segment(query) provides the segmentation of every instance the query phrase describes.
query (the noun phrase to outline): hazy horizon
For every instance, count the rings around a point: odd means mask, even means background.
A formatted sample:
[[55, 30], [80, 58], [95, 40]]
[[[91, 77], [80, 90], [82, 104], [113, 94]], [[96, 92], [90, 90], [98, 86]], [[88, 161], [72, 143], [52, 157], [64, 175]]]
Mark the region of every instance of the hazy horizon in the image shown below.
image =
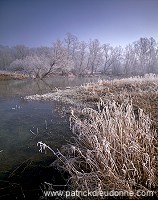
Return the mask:
[[119, 45], [123, 47], [128, 44], [138, 40], [141, 37], [145, 37], [149, 38], [152, 37], [156, 40], [158, 40], [158, 28], [157, 24], [158, 18], [158, 11], [157, 13], [158, 4], [158, 0], [84, 0], [26, 0], [0, 0], [0, 23], [1, 27], [0, 32], [0, 45], [12, 47], [18, 44], [22, 44], [29, 47], [51, 46], [53, 42], [60, 38], [62, 41], [66, 34], [69, 32], [76, 36], [81, 40], [87, 41], [90, 39], [97, 39], [102, 43], [109, 43], [113, 46], [117, 46]]

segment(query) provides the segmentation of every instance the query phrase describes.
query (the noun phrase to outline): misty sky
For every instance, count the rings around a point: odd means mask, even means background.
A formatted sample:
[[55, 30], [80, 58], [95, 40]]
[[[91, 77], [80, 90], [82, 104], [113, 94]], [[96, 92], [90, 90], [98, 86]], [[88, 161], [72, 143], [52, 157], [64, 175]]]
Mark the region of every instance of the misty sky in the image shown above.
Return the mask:
[[30, 47], [45, 46], [51, 46], [52, 42], [58, 39], [63, 39], [68, 31], [75, 35], [81, 40], [87, 41], [90, 39], [99, 39], [101, 43], [109, 43], [114, 46], [117, 45], [124, 45], [137, 40], [141, 37], [154, 37], [158, 42], [158, 0], [0, 0], [0, 44], [3, 45], [13, 46], [17, 44], [23, 44]]

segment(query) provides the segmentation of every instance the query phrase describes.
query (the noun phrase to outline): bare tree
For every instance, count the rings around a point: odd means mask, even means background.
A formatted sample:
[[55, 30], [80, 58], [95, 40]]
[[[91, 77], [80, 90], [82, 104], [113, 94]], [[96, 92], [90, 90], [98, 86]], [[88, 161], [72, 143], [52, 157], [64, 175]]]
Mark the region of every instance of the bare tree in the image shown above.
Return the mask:
[[130, 44], [126, 46], [124, 52], [124, 71], [126, 75], [130, 75], [135, 73], [136, 70], [135, 69], [137, 65], [137, 58], [135, 50], [133, 45], [131, 44]]
[[11, 66], [12, 70], [15, 70], [16, 72], [17, 68], [21, 67], [23, 70], [23, 72], [30, 74], [32, 77], [37, 78], [43, 78], [43, 74], [45, 73], [47, 73], [45, 72], [49, 70], [49, 61], [46, 57], [42, 56], [32, 55], [34, 56], [27, 56], [23, 59], [17, 59], [11, 63], [10, 68]]
[[157, 62], [158, 48], [156, 42], [153, 38], [140, 38], [138, 41], [134, 42], [134, 46], [137, 57], [137, 73], [142, 74], [146, 73], [155, 72], [157, 71]]
[[0, 46], [0, 69], [3, 70], [9, 70], [10, 63], [14, 61], [14, 56], [11, 48], [10, 48], [6, 46]]
[[87, 69], [87, 44], [83, 41], [79, 43], [78, 49], [75, 56], [75, 71], [78, 75], [82, 75], [81, 76], [85, 74]]
[[57, 73], [57, 71], [62, 73], [62, 75], [66, 74], [74, 68], [74, 62], [72, 58], [68, 55], [68, 51], [67, 50], [64, 46], [62, 41], [58, 40], [54, 43], [53, 42], [52, 54], [50, 60], [51, 58], [51, 63], [54, 63], [54, 69]]
[[122, 66], [121, 68], [122, 62], [122, 48], [120, 46], [118, 47], [113, 48], [113, 47], [108, 44], [104, 44], [102, 47], [103, 51], [103, 72], [104, 74], [109, 73], [107, 74], [111, 73], [116, 75], [116, 74], [120, 73]]
[[88, 47], [89, 47], [89, 54], [88, 61], [87, 65], [90, 70], [92, 75], [94, 74], [94, 73], [97, 69], [101, 63], [100, 60], [101, 62], [102, 53], [102, 49], [100, 43], [97, 39], [93, 40], [90, 40]]
[[103, 48], [103, 57], [104, 61], [103, 70], [104, 75], [109, 69], [110, 68], [114, 61], [113, 56], [114, 58], [114, 49], [111, 45], [110, 47], [110, 44], [105, 44], [101, 47]]
[[68, 53], [63, 44], [60, 40], [57, 40], [54, 44], [53, 42], [53, 47], [46, 52], [45, 50], [47, 50], [45, 48], [41, 48], [40, 50], [40, 54], [38, 51], [38, 55], [36, 54], [29, 56], [24, 57], [26, 58], [21, 59], [17, 59], [13, 62], [11, 63], [10, 67], [15, 70], [20, 67], [22, 68], [22, 70], [30, 74], [32, 77], [37, 78], [43, 79], [45, 77], [53, 73], [60, 73], [63, 75], [68, 74], [68, 73], [73, 67], [73, 61], [68, 57]]
[[68, 32], [64, 40], [57, 40], [53, 43], [52, 47], [29, 48], [23, 45], [17, 45], [12, 48], [0, 46], [0, 69], [11, 70], [25, 72], [29, 73], [33, 76], [41, 79], [50, 75], [51, 74], [69, 75], [71, 73], [78, 75], [83, 75], [89, 73], [93, 75], [96, 71], [101, 71], [105, 74], [106, 73], [116, 75], [123, 73], [127, 75], [135, 75], [139, 74], [142, 75], [146, 73], [158, 73], [158, 43], [152, 38], [141, 38], [133, 43], [126, 46], [124, 50], [120, 47], [113, 47], [109, 44], [105, 44], [101, 45], [98, 39], [91, 40], [87, 43], [82, 41], [80, 42], [77, 37]]
[[15, 59], [24, 59], [25, 57], [29, 55], [29, 48], [24, 45], [17, 45], [13, 48], [14, 52]]
[[121, 46], [117, 46], [119, 47], [115, 47], [113, 50], [112, 57], [112, 62], [113, 64], [111, 66], [113, 76], [114, 75], [120, 75], [118, 74], [122, 73], [122, 63], [123, 63], [122, 61], [123, 57], [122, 59], [122, 54], [123, 50]]
[[75, 59], [75, 55], [76, 51], [78, 48], [79, 42], [77, 36], [70, 34], [72, 33], [67, 33], [66, 36], [65, 40], [64, 38], [64, 42], [67, 52], [68, 52], [68, 56], [72, 59]]

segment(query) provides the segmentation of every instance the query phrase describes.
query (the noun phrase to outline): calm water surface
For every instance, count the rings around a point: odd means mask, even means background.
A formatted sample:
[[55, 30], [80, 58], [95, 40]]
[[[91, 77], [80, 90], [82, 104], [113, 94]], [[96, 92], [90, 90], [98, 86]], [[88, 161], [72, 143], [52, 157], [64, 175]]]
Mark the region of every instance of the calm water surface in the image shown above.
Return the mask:
[[0, 183], [4, 181], [6, 177], [10, 176], [16, 168], [26, 161], [29, 160], [33, 161], [45, 159], [45, 155], [39, 153], [37, 145], [37, 141], [42, 141], [46, 143], [51, 146], [54, 150], [58, 149], [70, 139], [71, 135], [69, 128], [69, 121], [68, 116], [62, 114], [63, 109], [67, 106], [59, 102], [52, 102], [30, 101], [26, 101], [22, 98], [27, 95], [38, 94], [43, 94], [47, 92], [51, 92], [54, 88], [58, 88], [63, 89], [69, 86], [75, 86], [80, 85], [87, 82], [97, 81], [99, 77], [91, 78], [76, 78], [72, 79], [61, 77], [54, 77], [52, 78], [48, 78], [43, 81], [27, 80], [20, 80], [0, 81], [0, 152]]

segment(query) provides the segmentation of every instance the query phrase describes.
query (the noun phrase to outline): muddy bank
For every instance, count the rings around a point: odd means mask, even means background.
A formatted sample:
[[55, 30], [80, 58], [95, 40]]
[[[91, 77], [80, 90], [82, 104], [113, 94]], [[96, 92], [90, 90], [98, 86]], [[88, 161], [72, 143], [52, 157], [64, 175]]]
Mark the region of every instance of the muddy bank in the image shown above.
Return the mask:
[[20, 73], [8, 72], [4, 71], [0, 71], [0, 80], [8, 80], [17, 79], [21, 80], [22, 79], [30, 77], [29, 76], [25, 74]]

